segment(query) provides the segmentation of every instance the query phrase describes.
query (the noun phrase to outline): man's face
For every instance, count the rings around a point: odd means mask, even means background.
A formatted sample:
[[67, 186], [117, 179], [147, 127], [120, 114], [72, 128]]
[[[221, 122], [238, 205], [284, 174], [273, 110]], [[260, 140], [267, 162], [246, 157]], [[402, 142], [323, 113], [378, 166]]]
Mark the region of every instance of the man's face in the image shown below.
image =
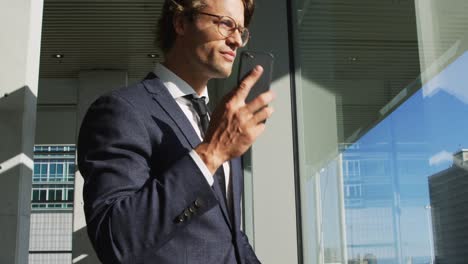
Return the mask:
[[[218, 31], [218, 18], [201, 14], [197, 14], [193, 22], [186, 22], [184, 33], [181, 37], [184, 55], [194, 74], [208, 79], [215, 78], [226, 78], [231, 74], [233, 63], [236, 56], [237, 50], [242, 44], [240, 34], [237, 30], [229, 37], [222, 36]], [[241, 0], [205, 0], [206, 6], [200, 11], [203, 12], [223, 16], [229, 16], [233, 18], [239, 26], [244, 26], [244, 8]]]

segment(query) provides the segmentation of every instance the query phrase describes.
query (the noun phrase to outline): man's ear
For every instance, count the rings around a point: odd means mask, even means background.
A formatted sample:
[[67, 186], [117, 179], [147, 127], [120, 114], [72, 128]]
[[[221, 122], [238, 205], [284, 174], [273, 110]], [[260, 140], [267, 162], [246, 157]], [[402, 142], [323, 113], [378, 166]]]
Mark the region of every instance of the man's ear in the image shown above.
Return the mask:
[[173, 23], [174, 29], [177, 35], [184, 35], [186, 30], [186, 19], [183, 14], [175, 14], [173, 18]]

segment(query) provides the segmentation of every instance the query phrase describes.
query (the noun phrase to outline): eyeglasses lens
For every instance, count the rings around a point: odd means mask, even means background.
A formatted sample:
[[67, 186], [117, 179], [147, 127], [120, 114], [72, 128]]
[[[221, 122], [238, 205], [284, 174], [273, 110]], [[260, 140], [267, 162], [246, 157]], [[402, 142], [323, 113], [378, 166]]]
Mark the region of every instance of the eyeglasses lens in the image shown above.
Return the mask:
[[[233, 19], [228, 17], [224, 17], [219, 21], [218, 28], [219, 26], [219, 31], [224, 37], [228, 37], [232, 35], [235, 31], [237, 25]], [[247, 28], [243, 28], [240, 33], [241, 33], [241, 38], [244, 46], [247, 42], [249, 38], [249, 32]]]

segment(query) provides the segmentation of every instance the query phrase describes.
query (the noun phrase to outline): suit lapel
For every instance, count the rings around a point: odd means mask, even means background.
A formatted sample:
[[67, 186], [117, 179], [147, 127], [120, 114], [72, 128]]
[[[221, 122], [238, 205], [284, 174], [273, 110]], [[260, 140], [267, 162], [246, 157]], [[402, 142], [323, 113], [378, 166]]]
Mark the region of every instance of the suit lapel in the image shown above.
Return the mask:
[[[201, 142], [196, 132], [185, 115], [162, 82], [151, 71], [143, 82], [148, 92], [152, 94], [153, 98], [164, 110], [169, 117], [173, 120], [189, 143], [192, 148], [194, 148], [201, 143]], [[226, 204], [218, 182], [215, 176], [214, 178], [213, 189], [224, 217], [232, 231], [232, 225]]]
[[185, 115], [162, 82], [151, 72], [143, 82], [148, 92], [152, 94], [153, 98], [161, 107], [172, 120], [173, 120], [189, 143], [192, 148], [194, 148], [201, 143], [201, 142], [196, 132], [189, 121]]

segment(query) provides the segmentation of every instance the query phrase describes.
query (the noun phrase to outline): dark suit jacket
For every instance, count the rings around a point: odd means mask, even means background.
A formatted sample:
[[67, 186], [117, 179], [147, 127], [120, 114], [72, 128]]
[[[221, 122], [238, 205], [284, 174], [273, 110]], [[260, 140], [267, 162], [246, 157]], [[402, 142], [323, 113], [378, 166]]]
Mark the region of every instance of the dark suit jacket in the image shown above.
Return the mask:
[[80, 130], [78, 144], [78, 167], [85, 180], [83, 195], [88, 234], [100, 260], [105, 263], [172, 263], [176, 264], [191, 263], [209, 264], [234, 263], [259, 263], [244, 233], [240, 231], [240, 201], [243, 188], [243, 177], [240, 159], [231, 160], [232, 184], [234, 210], [232, 218], [229, 215], [217, 181], [210, 187], [203, 175], [188, 153], [200, 143], [198, 136], [184, 114], [161, 81], [153, 75], [151, 79], [146, 79], [136, 85], [114, 91], [101, 97], [92, 104], [85, 117]]

